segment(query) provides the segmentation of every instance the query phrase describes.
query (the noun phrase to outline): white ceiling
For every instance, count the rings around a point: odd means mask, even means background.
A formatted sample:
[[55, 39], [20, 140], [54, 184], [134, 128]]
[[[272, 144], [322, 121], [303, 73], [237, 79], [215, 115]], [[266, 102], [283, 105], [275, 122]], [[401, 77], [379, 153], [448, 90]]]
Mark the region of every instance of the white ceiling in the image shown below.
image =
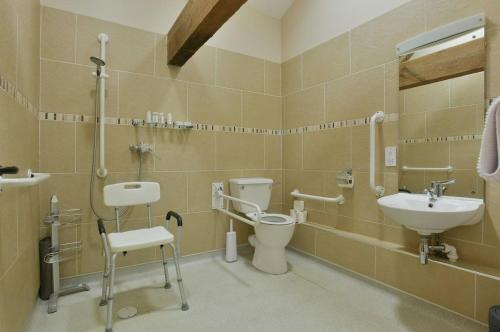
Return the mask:
[[286, 12], [290, 7], [293, 4], [294, 0], [248, 0], [247, 4], [253, 8], [265, 14], [269, 15], [278, 19], [281, 19]]

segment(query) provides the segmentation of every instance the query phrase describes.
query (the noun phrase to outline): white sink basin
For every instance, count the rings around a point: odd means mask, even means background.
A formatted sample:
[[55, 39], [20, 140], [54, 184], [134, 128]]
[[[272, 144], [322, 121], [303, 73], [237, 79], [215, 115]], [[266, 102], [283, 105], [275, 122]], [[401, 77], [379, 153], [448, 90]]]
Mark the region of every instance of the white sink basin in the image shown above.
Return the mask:
[[435, 233], [442, 233], [449, 229], [459, 226], [477, 224], [481, 219], [484, 212], [484, 201], [480, 199], [445, 196], [438, 198], [433, 207], [429, 207], [429, 199], [427, 195], [402, 193], [379, 198], [378, 203], [384, 214], [404, 226], [417, 232], [422, 235], [429, 235]]

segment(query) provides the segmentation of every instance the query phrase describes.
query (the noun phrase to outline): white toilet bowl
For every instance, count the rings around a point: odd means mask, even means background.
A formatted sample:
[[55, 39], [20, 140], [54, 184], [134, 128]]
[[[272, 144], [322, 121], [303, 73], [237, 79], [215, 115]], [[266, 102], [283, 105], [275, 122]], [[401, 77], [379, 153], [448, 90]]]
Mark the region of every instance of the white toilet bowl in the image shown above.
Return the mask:
[[[263, 214], [260, 222], [256, 223], [255, 228], [255, 235], [249, 236], [249, 242], [255, 249], [252, 264], [260, 270], [272, 274], [282, 274], [288, 272], [286, 253], [285, 249], [287, 245], [292, 238], [295, 226], [295, 222], [290, 216], [279, 214]], [[255, 214], [249, 217], [256, 220]]]

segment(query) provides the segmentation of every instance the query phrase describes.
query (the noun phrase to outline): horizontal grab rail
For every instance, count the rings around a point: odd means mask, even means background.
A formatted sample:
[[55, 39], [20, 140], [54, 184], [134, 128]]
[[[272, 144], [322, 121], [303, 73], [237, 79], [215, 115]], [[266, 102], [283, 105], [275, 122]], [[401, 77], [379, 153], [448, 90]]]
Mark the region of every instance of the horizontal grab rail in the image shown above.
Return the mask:
[[415, 167], [403, 166], [402, 169], [402, 171], [421, 171], [440, 172], [453, 172], [454, 168], [451, 166], [444, 167], [440, 168], [424, 167]]
[[340, 204], [344, 204], [345, 200], [344, 196], [341, 194], [336, 197], [328, 197], [312, 195], [300, 193], [299, 189], [295, 189], [295, 190], [291, 192], [291, 196], [298, 198], [302, 198], [304, 199], [320, 201], [329, 202]]

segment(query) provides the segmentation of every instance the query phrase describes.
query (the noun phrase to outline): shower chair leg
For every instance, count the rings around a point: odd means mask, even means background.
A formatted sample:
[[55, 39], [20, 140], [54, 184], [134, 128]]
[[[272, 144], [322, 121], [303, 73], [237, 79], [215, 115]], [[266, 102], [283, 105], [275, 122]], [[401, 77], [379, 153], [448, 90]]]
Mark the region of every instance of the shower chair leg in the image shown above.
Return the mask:
[[109, 286], [107, 302], [107, 316], [106, 327], [105, 332], [112, 332], [113, 320], [113, 314], [112, 316], [113, 307], [112, 309], [113, 304], [114, 288], [115, 270], [116, 258], [117, 254], [113, 254], [110, 264], [110, 271]]
[[165, 253], [165, 249], [164, 245], [162, 245], [160, 246], [161, 250], [162, 261], [163, 265], [165, 278], [165, 283], [164, 288], [167, 289], [171, 288], [171, 284], [169, 280], [169, 275], [168, 270], [167, 261]]
[[175, 245], [172, 243], [168, 243], [171, 247], [173, 252], [174, 260], [176, 271], [178, 284], [181, 297], [182, 307], [182, 311], [187, 311], [189, 308], [189, 306], [186, 299], [183, 284], [179, 263], [179, 259], [177, 251]]

